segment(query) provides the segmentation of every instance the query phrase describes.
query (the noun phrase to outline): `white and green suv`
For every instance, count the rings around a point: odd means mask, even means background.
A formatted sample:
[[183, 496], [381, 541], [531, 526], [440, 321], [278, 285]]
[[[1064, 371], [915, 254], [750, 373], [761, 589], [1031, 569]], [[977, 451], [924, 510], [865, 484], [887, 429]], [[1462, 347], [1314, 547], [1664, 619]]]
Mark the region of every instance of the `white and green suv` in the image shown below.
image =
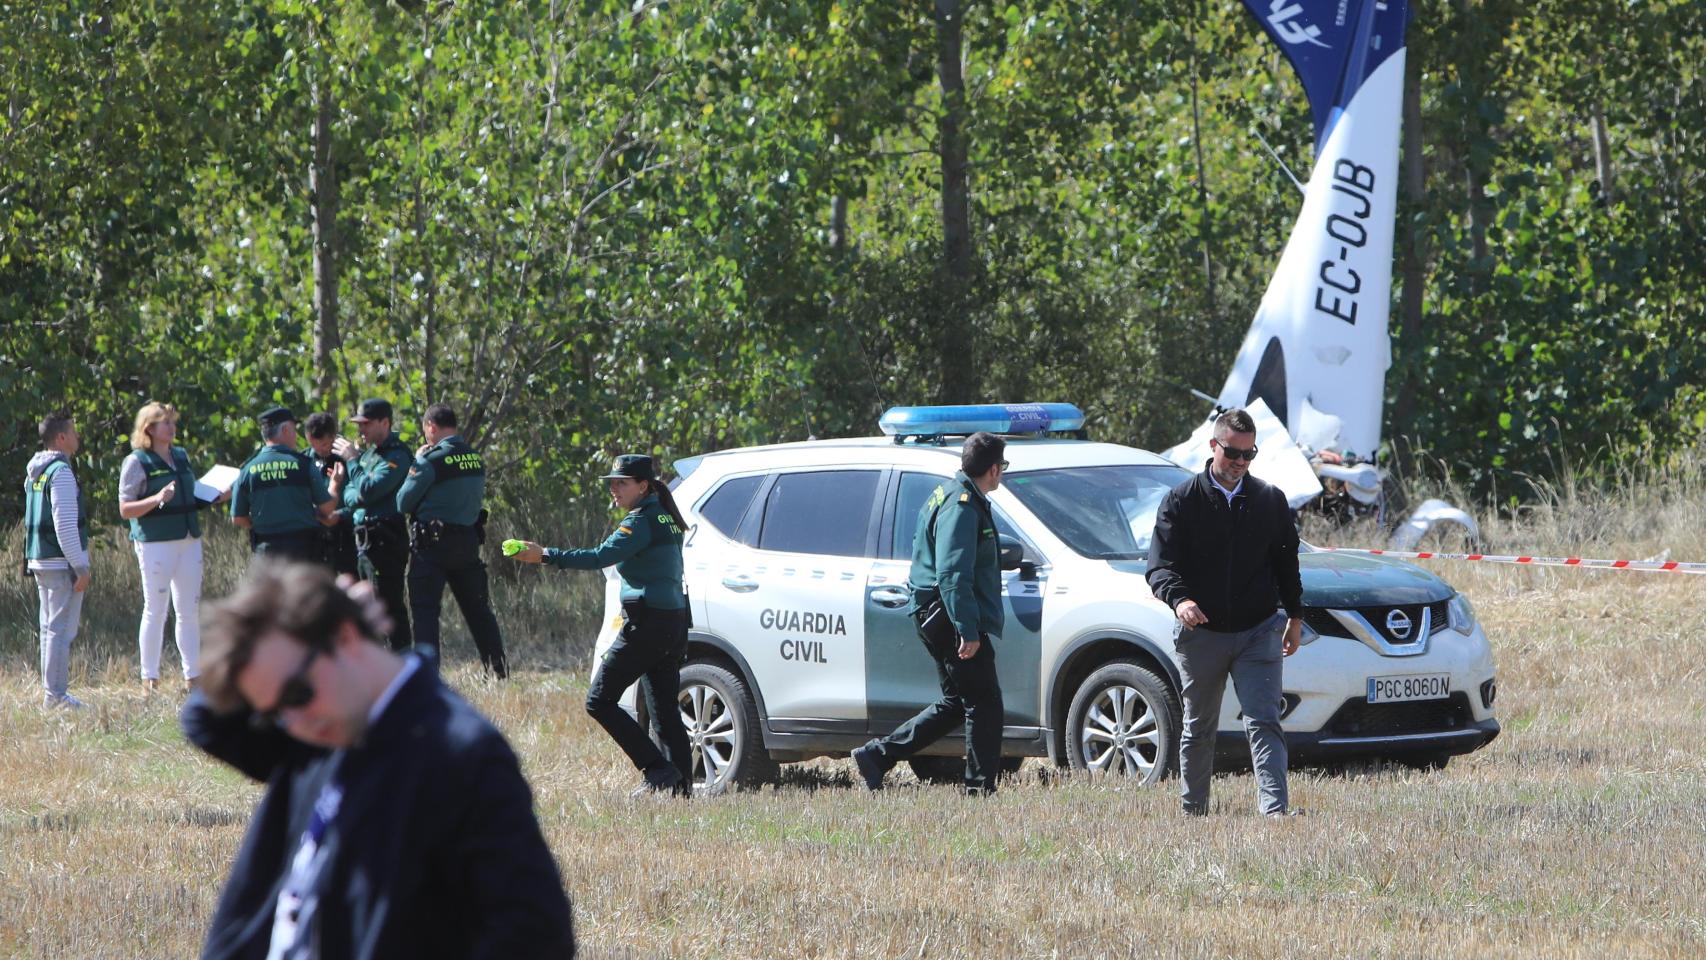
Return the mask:
[[[883, 436], [734, 449], [676, 461], [675, 496], [690, 525], [683, 553], [694, 622], [679, 702], [695, 749], [695, 780], [708, 793], [768, 778], [780, 763], [844, 753], [897, 726], [939, 695], [936, 673], [907, 616], [909, 562], [918, 511], [931, 492], [956, 472], [962, 436], [981, 428], [1008, 435], [1009, 470], [992, 499], [1003, 542], [1005, 628], [994, 644], [1006, 711], [1003, 752], [1015, 768], [1024, 757], [1153, 782], [1175, 770], [1181, 718], [1174, 616], [1150, 592], [1144, 577], [1152, 519], [1163, 494], [1191, 472], [1144, 450], [1082, 439], [1082, 415], [1065, 403], [892, 409], [882, 419]], [[1304, 545], [1301, 563], [1306, 619], [1302, 649], [1285, 663], [1283, 723], [1293, 763], [1373, 756], [1436, 767], [1497, 737], [1494, 670], [1489, 645], [1466, 599], [1429, 571], [1386, 558], [1314, 551]], [[951, 735], [911, 763], [921, 778], [959, 781], [964, 739]], [[1228, 762], [1248, 762], [1236, 697], [1228, 690], [1220, 725], [1221, 750]], [[619, 593], [612, 573], [597, 653], [610, 644]], [[638, 713], [632, 689], [623, 702]]]

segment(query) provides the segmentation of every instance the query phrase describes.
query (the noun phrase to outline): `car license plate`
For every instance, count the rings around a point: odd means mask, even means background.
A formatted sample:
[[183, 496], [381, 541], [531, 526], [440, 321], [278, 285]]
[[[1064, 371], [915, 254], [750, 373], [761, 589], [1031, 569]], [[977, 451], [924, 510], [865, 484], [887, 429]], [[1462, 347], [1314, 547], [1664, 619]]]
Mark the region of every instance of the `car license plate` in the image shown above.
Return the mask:
[[1401, 676], [1371, 677], [1367, 679], [1367, 703], [1380, 703], [1439, 699], [1448, 698], [1451, 692], [1449, 675], [1406, 675]]

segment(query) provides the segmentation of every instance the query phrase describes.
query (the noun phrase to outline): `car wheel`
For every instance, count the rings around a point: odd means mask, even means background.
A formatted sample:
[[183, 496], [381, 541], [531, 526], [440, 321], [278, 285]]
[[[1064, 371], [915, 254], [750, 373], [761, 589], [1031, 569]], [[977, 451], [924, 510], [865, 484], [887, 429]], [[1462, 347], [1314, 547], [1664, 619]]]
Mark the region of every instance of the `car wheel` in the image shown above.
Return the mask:
[[[964, 757], [942, 756], [916, 756], [906, 761], [919, 780], [927, 783], [959, 785], [964, 783], [966, 767]], [[1011, 776], [1019, 770], [1025, 758], [1016, 756], [1003, 756], [1000, 763], [1002, 775]]]
[[707, 795], [721, 794], [735, 784], [752, 785], [774, 778], [777, 766], [766, 754], [763, 744], [755, 701], [743, 680], [723, 667], [708, 663], [694, 663], [682, 668], [678, 700], [693, 754], [692, 777], [696, 790]]
[[1144, 786], [1158, 782], [1176, 767], [1182, 716], [1178, 698], [1164, 680], [1145, 667], [1126, 661], [1117, 661], [1098, 668], [1085, 679], [1074, 696], [1068, 713], [1066, 751], [1071, 768], [1109, 776], [1132, 777]]

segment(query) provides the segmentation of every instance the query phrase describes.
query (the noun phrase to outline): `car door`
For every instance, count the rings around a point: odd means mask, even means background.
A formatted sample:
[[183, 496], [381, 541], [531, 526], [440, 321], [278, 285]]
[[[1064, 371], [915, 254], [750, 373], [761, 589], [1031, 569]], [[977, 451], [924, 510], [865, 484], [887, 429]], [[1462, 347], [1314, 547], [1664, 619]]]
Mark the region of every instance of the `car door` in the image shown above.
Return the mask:
[[720, 569], [707, 570], [706, 627], [737, 646], [744, 656], [765, 703], [771, 729], [789, 732], [862, 732], [866, 725], [863, 588], [869, 572], [875, 533], [873, 516], [887, 472], [879, 468], [786, 471], [773, 474], [744, 512], [734, 539], [721, 550]]
[[[941, 695], [936, 665], [921, 644], [908, 611], [910, 596], [908, 577], [919, 514], [930, 494], [951, 476], [917, 472], [898, 472], [886, 495], [882, 537], [866, 583], [865, 679], [871, 734], [885, 735]], [[1005, 621], [1001, 637], [995, 642], [997, 671], [1003, 692], [1005, 727], [1040, 727], [1039, 687], [1043, 581], [1033, 576], [1029, 580], [1019, 571], [1002, 572]], [[997, 507], [997, 531], [1025, 543], [1033, 567], [1040, 558]]]

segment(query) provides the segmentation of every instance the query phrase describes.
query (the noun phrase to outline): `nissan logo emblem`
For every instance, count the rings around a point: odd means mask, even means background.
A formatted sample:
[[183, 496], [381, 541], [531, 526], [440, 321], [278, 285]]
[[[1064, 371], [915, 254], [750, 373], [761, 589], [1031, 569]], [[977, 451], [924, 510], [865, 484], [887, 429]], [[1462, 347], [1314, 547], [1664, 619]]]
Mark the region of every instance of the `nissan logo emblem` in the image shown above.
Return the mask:
[[1391, 636], [1398, 640], [1406, 640], [1412, 631], [1412, 619], [1400, 608], [1394, 608], [1388, 614], [1385, 621], [1386, 629]]

